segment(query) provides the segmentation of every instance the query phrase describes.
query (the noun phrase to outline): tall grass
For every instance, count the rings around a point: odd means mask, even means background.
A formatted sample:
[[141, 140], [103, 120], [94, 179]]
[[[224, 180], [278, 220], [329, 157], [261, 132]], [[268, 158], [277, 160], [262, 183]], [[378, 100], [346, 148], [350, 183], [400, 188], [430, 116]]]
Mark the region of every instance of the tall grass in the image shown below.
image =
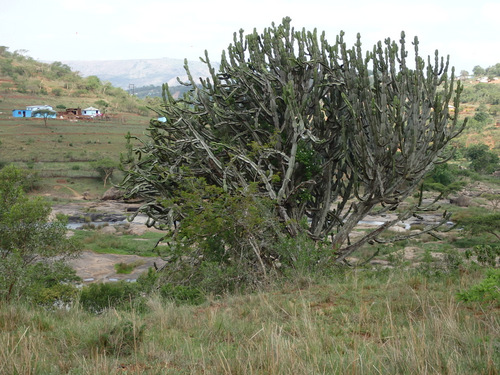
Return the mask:
[[213, 298], [201, 306], [178, 305], [155, 296], [148, 299], [146, 312], [108, 310], [100, 315], [92, 315], [75, 306], [69, 310], [47, 311], [20, 305], [4, 305], [0, 307], [0, 374], [282, 374], [497, 374], [500, 367], [500, 315], [497, 305], [465, 305], [456, 301], [455, 292], [476, 282], [479, 275], [470, 274], [432, 279], [415, 273], [391, 270], [375, 273], [370, 271], [354, 272], [333, 276], [330, 280], [308, 284], [296, 283], [253, 294]]

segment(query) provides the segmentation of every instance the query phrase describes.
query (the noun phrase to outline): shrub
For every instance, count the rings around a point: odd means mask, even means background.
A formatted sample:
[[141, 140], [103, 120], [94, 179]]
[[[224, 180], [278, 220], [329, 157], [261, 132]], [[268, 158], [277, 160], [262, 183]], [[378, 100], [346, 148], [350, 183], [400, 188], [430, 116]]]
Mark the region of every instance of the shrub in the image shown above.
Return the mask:
[[177, 198], [163, 201], [162, 204], [182, 208], [183, 221], [171, 241], [171, 245], [168, 249], [169, 267], [162, 275], [163, 282], [178, 285], [202, 285], [205, 291], [219, 294], [245, 286], [254, 286], [264, 281], [268, 272], [272, 271], [274, 261], [278, 256], [274, 247], [280, 232], [276, 216], [271, 212], [274, 208], [269, 200], [241, 193], [231, 194], [225, 192], [220, 188], [206, 184], [202, 179], [190, 179], [185, 186], [179, 188], [180, 193]]
[[53, 95], [58, 97], [62, 95], [62, 89], [60, 88], [54, 88], [53, 90], [52, 88], [52, 93]]
[[437, 191], [441, 193], [447, 194], [452, 192], [456, 192], [462, 189], [465, 183], [461, 181], [457, 181], [458, 172], [458, 168], [456, 166], [445, 163], [436, 165], [432, 171], [427, 175], [424, 181], [424, 189], [429, 190]]
[[61, 282], [67, 281], [67, 270], [57, 262], [53, 262], [56, 258], [62, 260], [79, 252], [73, 240], [65, 238], [67, 230], [65, 218], [57, 216], [56, 220], [49, 222], [49, 216], [51, 211], [50, 204], [41, 197], [31, 198], [24, 192], [30, 188], [31, 180], [25, 177], [30, 174], [10, 166], [0, 170], [0, 252], [1, 256], [0, 267], [0, 299], [25, 298], [29, 297], [30, 289], [41, 285], [50, 288]]
[[73, 269], [62, 262], [41, 261], [26, 266], [24, 270], [23, 280], [19, 280], [22, 285], [22, 294], [23, 298], [35, 304], [47, 307], [50, 307], [65, 304], [70, 304], [77, 299], [78, 293], [78, 289], [74, 286], [73, 282], [81, 280]]
[[139, 299], [140, 293], [139, 289], [135, 284], [122, 281], [117, 282], [99, 283], [92, 284], [83, 288], [80, 295], [80, 305], [86, 310], [95, 313], [101, 313], [110, 307], [119, 308], [125, 308], [129, 304], [134, 305], [135, 301], [140, 303], [135, 307], [141, 307], [141, 302]]
[[479, 214], [463, 217], [458, 220], [458, 225], [462, 227], [466, 233], [469, 233], [473, 235], [479, 235], [485, 233], [492, 235], [498, 240], [500, 240], [500, 234], [498, 233], [500, 226], [500, 213], [498, 212], [488, 214]]
[[195, 287], [179, 285], [165, 284], [159, 289], [160, 295], [164, 298], [170, 299], [174, 300], [177, 304], [188, 303], [186, 304], [198, 305], [205, 302], [205, 297], [203, 293], [199, 289]]
[[115, 269], [118, 274], [129, 274], [137, 267], [143, 264], [144, 264], [144, 262], [139, 260], [131, 263], [127, 263], [121, 262], [114, 265]]
[[473, 118], [477, 121], [483, 123], [489, 122], [488, 121], [490, 117], [488, 113], [483, 111], [477, 111]]
[[465, 154], [466, 158], [471, 161], [470, 166], [474, 171], [488, 174], [492, 173], [500, 168], [498, 155], [490, 150], [488, 146], [484, 144], [479, 144], [470, 146], [466, 149]]
[[500, 269], [489, 269], [486, 274], [486, 277], [480, 283], [473, 286], [467, 290], [457, 294], [457, 298], [461, 301], [466, 302], [495, 302], [500, 304]]
[[465, 253], [466, 258], [469, 259], [474, 256], [476, 257], [478, 263], [489, 266], [494, 267], [497, 265], [497, 259], [500, 255], [500, 245], [496, 244], [492, 245], [486, 244], [480, 244], [482, 245], [477, 245], [472, 248], [472, 250], [468, 249]]

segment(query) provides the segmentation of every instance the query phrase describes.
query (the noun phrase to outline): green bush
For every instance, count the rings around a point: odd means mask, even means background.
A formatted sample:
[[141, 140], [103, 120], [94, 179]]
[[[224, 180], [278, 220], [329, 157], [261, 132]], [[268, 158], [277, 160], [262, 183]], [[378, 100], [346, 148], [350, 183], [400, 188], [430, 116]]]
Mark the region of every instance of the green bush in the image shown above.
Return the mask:
[[178, 207], [183, 219], [182, 224], [173, 235], [166, 254], [170, 259], [169, 266], [162, 275], [163, 282], [178, 285], [202, 286], [204, 291], [218, 294], [248, 286], [253, 287], [264, 281], [268, 273], [272, 272], [274, 260], [278, 257], [275, 246], [281, 232], [280, 224], [273, 212], [274, 208], [270, 201], [250, 194], [240, 193], [230, 194], [217, 187], [206, 184], [202, 179], [189, 179], [184, 186], [179, 187], [179, 195], [176, 199], [165, 200], [160, 203], [165, 206]]
[[490, 118], [489, 114], [487, 112], [481, 111], [477, 111], [479, 112], [476, 112], [473, 118], [477, 121], [483, 123], [487, 123]]
[[68, 306], [78, 299], [78, 295], [79, 291], [73, 284], [56, 284], [49, 287], [42, 287], [34, 288], [35, 293], [31, 297], [32, 302], [38, 305], [48, 307], [53, 307]]
[[436, 191], [447, 194], [452, 192], [456, 192], [462, 189], [465, 184], [463, 181], [458, 181], [456, 176], [459, 176], [458, 169], [457, 167], [448, 163], [436, 165], [432, 171], [427, 175], [424, 181], [424, 189]]
[[495, 302], [500, 305], [500, 269], [489, 269], [486, 274], [486, 277], [480, 283], [473, 286], [467, 290], [459, 293], [457, 295], [458, 300], [465, 302]]
[[122, 281], [117, 282], [99, 283], [91, 284], [83, 288], [80, 295], [80, 305], [87, 311], [95, 313], [101, 313], [110, 307], [117, 308], [126, 308], [130, 306], [141, 309], [143, 301], [140, 298], [140, 290], [136, 284]]
[[465, 255], [467, 259], [471, 259], [471, 257], [475, 256], [477, 260], [477, 263], [493, 267], [497, 266], [497, 258], [500, 257], [500, 245], [498, 244], [491, 245], [487, 244], [475, 245], [472, 249], [466, 250]]
[[78, 249], [73, 240], [66, 238], [66, 223], [63, 217], [59, 216], [54, 220], [49, 222], [49, 216], [51, 211], [50, 204], [41, 197], [29, 197], [26, 193], [32, 186], [32, 174], [18, 169], [12, 166], [8, 166], [0, 170], [0, 252], [1, 256], [0, 267], [0, 300], [23, 299], [32, 297], [32, 288], [51, 288], [62, 282], [69, 282], [74, 275], [68, 277], [67, 269], [59, 262], [53, 262], [56, 258], [62, 260], [76, 253]]
[[25, 288], [25, 292], [28, 298], [35, 303], [40, 305], [49, 306], [59, 302], [64, 303], [70, 303], [77, 299], [78, 294], [78, 290], [73, 283], [81, 280], [77, 275], [74, 269], [62, 262], [40, 261], [27, 267], [25, 275], [29, 278], [30, 282]]
[[63, 90], [60, 88], [54, 88], [53, 90], [52, 88], [52, 93], [53, 95], [58, 97], [62, 95]]
[[489, 174], [499, 169], [500, 169], [499, 158], [497, 154], [490, 150], [488, 146], [484, 144], [479, 144], [470, 146], [466, 149], [465, 154], [466, 158], [471, 162], [470, 166], [473, 170], [477, 172]]
[[118, 274], [129, 274], [137, 267], [145, 263], [144, 262], [144, 261], [139, 260], [131, 263], [127, 263], [121, 262], [114, 265], [115, 269]]
[[487, 233], [493, 236], [498, 240], [500, 240], [500, 234], [498, 233], [500, 229], [500, 212], [498, 212], [485, 214], [481, 213], [473, 214], [469, 216], [462, 217], [457, 220], [457, 225], [463, 228], [465, 233], [469, 233], [475, 236], [480, 235]]
[[171, 299], [180, 304], [185, 303], [193, 305], [198, 305], [206, 301], [204, 294], [197, 288], [189, 286], [166, 284], [161, 286], [159, 290], [160, 294], [163, 298]]

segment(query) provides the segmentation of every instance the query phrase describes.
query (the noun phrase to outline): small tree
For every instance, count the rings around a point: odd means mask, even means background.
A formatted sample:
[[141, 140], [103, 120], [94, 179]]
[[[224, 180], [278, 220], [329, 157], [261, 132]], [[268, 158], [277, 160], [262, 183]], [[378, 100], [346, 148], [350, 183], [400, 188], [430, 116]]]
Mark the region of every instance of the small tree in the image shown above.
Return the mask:
[[118, 163], [113, 160], [109, 158], [105, 158], [92, 162], [91, 165], [94, 170], [98, 172], [98, 173], [102, 179], [104, 184], [104, 186], [106, 186], [108, 179], [111, 178], [115, 170], [118, 166]]
[[92, 76], [88, 76], [85, 80], [85, 88], [90, 91], [95, 92], [97, 92], [98, 91], [102, 84], [100, 80], [97, 76], [93, 75]]
[[[151, 225], [182, 223], [184, 216], [182, 205], [170, 206], [161, 203], [179, 195], [188, 178], [201, 178], [231, 194], [255, 194], [274, 201], [275, 213], [293, 238], [303, 231], [316, 240], [331, 239], [335, 259], [340, 262], [366, 242], [377, 240], [380, 233], [400, 220], [406, 219], [421, 208], [417, 205], [402, 208], [400, 204], [417, 188], [428, 171], [447, 159], [442, 149], [464, 129], [458, 122], [460, 84], [455, 88], [454, 69], [449, 75], [447, 62], [435, 55], [434, 63], [424, 61], [418, 54], [418, 39], [414, 39], [415, 59], [409, 62], [404, 32], [399, 43], [388, 40], [378, 43], [367, 55], [362, 51], [360, 35], [353, 48], [348, 48], [341, 33], [333, 46], [328, 43], [324, 34], [294, 30], [286, 17], [282, 24], [265, 29], [263, 33], [235, 34], [232, 43], [222, 55], [220, 69], [216, 70], [206, 52], [203, 60], [210, 72], [210, 78], [194, 81], [186, 61], [185, 67], [191, 92], [181, 99], [174, 99], [165, 84], [163, 108], [156, 108], [159, 115], [167, 118], [167, 122], [150, 121], [149, 136], [135, 151], [138, 158], [130, 164], [123, 186], [128, 192], [145, 198], [147, 203], [140, 209], [151, 218]], [[397, 217], [351, 244], [348, 236], [360, 220], [370, 213], [399, 209]], [[449, 112], [449, 102], [455, 106], [455, 112]], [[249, 187], [254, 185], [259, 188], [256, 193]]]
[[109, 103], [104, 100], [101, 99], [95, 102], [96, 107], [97, 106], [103, 109], [100, 111], [104, 114], [106, 113], [108, 106], [109, 108]]
[[458, 226], [463, 227], [466, 232], [475, 235], [486, 233], [493, 235], [497, 240], [500, 240], [500, 213], [491, 213], [493, 214], [481, 215], [477, 215], [463, 218], [458, 222]]
[[488, 146], [484, 144], [475, 144], [477, 145], [472, 145], [465, 150], [465, 156], [470, 162], [470, 166], [474, 171], [482, 173], [490, 173], [494, 172], [500, 168], [500, 159], [498, 155], [494, 152], [490, 150]]
[[468, 79], [470, 74], [469, 73], [469, 72], [465, 70], [461, 70], [460, 73], [460, 79], [464, 80]]
[[48, 222], [51, 209], [50, 205], [40, 197], [30, 198], [25, 194], [25, 174], [20, 170], [12, 166], [7, 166], [0, 170], [0, 299], [9, 299], [15, 296], [21, 296], [26, 293], [26, 289], [36, 280], [37, 272], [31, 272], [34, 268], [40, 269], [40, 263], [47, 265], [46, 269], [55, 264], [55, 256], [62, 260], [77, 253], [77, 248], [72, 241], [66, 238], [66, 227], [63, 219], [59, 217], [56, 221]]
[[484, 76], [486, 74], [486, 70], [480, 66], [478, 65], [473, 68], [473, 73], [476, 78]]
[[55, 111], [47, 109], [39, 109], [32, 112], [32, 117], [39, 117], [43, 118], [45, 127], [47, 127], [47, 122], [49, 118], [53, 118], [55, 117], [57, 113]]

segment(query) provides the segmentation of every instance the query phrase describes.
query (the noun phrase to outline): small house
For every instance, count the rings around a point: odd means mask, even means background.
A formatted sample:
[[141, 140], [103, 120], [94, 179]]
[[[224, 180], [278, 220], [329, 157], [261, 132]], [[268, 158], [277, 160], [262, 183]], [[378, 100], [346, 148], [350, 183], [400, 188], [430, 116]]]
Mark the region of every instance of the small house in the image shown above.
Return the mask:
[[65, 113], [65, 114], [69, 115], [80, 116], [82, 115], [82, 111], [81, 108], [66, 108]]
[[31, 117], [31, 110], [18, 109], [14, 109], [12, 112], [12, 116], [15, 117], [19, 118], [24, 117]]
[[82, 115], [85, 116], [95, 117], [96, 116], [100, 116], [100, 113], [99, 109], [93, 107], [89, 107], [82, 110]]
[[64, 118], [76, 118], [82, 115], [82, 111], [81, 108], [67, 108], [63, 111], [59, 111], [57, 114], [59, 117]]
[[[18, 118], [22, 117], [29, 118], [33, 117], [32, 114], [34, 111], [41, 110], [46, 110], [53, 111], [52, 107], [48, 105], [33, 105], [31, 106], [26, 106], [26, 109], [14, 109], [12, 112], [12, 116]], [[37, 117], [42, 117], [40, 116], [34, 116]], [[48, 116], [51, 117], [53, 116]]]

